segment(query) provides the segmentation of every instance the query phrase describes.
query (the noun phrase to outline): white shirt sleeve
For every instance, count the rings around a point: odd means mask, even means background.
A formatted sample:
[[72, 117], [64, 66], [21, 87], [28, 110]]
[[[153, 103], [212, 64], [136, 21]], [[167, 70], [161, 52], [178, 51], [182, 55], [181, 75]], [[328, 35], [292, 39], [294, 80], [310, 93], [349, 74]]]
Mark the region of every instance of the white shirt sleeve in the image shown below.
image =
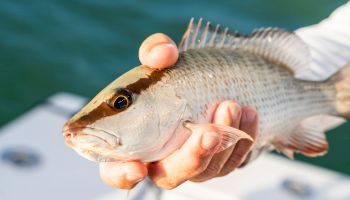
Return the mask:
[[298, 36], [304, 40], [304, 42], [308, 44], [310, 48], [311, 57], [312, 61], [310, 68], [319, 78], [324, 80], [336, 72], [342, 67], [350, 61], [350, 2], [349, 2], [335, 10], [328, 18], [322, 21], [318, 24], [302, 28], [295, 31]]

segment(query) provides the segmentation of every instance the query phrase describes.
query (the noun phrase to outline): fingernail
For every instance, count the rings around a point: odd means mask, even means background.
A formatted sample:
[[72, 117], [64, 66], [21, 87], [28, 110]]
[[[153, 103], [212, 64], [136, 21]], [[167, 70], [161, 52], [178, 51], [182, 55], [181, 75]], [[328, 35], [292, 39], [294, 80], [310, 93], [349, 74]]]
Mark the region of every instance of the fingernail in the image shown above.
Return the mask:
[[201, 146], [203, 149], [210, 150], [217, 146], [220, 141], [220, 138], [217, 133], [211, 132], [207, 133], [206, 133], [202, 136], [201, 145]]

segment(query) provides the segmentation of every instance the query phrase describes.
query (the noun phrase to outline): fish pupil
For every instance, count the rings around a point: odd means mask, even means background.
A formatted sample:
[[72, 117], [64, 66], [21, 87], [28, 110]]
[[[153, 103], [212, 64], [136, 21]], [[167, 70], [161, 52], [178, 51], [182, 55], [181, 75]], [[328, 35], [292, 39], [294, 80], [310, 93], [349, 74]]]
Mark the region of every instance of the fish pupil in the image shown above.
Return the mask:
[[111, 98], [108, 102], [109, 106], [120, 112], [126, 109], [132, 104], [132, 99], [133, 101], [132, 94], [129, 90], [122, 88], [118, 88], [120, 89], [117, 89], [115, 96]]
[[127, 101], [126, 97], [122, 96], [118, 97], [117, 98], [115, 101], [114, 106], [116, 109], [123, 109], [127, 107], [128, 105], [128, 99]]

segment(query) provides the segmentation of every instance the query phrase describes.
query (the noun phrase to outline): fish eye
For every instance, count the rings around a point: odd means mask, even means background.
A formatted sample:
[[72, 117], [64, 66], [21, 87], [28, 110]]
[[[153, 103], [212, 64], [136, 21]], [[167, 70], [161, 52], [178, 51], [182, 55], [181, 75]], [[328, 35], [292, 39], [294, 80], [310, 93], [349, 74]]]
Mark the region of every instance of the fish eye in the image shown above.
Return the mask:
[[132, 102], [132, 96], [130, 92], [126, 89], [119, 89], [116, 94], [112, 99], [110, 103], [110, 104], [114, 109], [119, 110], [124, 110], [130, 106]]

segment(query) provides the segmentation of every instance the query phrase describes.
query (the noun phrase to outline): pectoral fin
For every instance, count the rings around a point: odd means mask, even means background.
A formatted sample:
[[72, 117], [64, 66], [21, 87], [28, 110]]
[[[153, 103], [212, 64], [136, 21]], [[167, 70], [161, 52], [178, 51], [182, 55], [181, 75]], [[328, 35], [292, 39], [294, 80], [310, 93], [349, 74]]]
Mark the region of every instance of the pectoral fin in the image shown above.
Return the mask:
[[288, 136], [281, 135], [275, 138], [272, 142], [273, 145], [277, 151], [281, 152], [289, 158], [293, 158], [294, 153], [300, 153], [310, 157], [314, 157], [323, 155], [327, 152], [328, 148], [328, 143], [326, 139], [325, 132], [342, 124], [347, 121], [345, 119], [338, 117], [331, 116], [325, 115], [319, 115], [308, 118], [304, 120], [298, 125], [293, 133]]
[[196, 129], [201, 128], [208, 130], [214, 129], [214, 131], [220, 134], [221, 134], [222, 138], [220, 146], [216, 152], [220, 152], [236, 144], [239, 140], [246, 139], [252, 142], [253, 142], [253, 140], [250, 135], [238, 129], [231, 127], [223, 125], [215, 124], [211, 123], [205, 124], [196, 124], [189, 122], [185, 122], [185, 127], [190, 129], [192, 132]]

